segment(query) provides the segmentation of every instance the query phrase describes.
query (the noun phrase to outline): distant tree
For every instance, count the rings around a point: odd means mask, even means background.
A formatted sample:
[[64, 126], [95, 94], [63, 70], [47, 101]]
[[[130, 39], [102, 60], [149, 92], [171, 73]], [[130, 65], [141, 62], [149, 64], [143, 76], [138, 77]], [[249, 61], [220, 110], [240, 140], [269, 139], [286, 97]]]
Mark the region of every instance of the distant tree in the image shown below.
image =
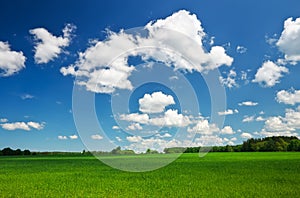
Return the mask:
[[24, 155], [31, 155], [31, 154], [30, 150], [27, 150], [27, 149], [23, 151]]
[[7, 156], [12, 155], [14, 155], [14, 152], [11, 148], [7, 147], [6, 149], [5, 147], [2, 151], [3, 155]]
[[118, 147], [112, 150], [111, 153], [114, 154], [120, 154], [121, 148], [119, 145]]

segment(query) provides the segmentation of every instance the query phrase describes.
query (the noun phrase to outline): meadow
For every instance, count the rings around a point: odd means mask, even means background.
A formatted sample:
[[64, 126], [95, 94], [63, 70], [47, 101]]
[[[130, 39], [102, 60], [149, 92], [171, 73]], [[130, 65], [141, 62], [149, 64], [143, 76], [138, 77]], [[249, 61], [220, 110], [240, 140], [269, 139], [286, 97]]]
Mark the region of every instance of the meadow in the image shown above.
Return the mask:
[[[120, 171], [112, 168], [104, 164], [92, 156], [30, 156], [0, 157], [0, 197], [300, 197], [300, 152], [247, 152], [233, 153], [229, 152], [227, 153], [208, 153], [205, 157], [199, 158], [197, 154], [184, 154], [172, 163], [164, 167], [154, 171], [137, 173]], [[148, 157], [158, 160], [168, 155], [154, 154]], [[123, 158], [128, 156], [117, 156]]]

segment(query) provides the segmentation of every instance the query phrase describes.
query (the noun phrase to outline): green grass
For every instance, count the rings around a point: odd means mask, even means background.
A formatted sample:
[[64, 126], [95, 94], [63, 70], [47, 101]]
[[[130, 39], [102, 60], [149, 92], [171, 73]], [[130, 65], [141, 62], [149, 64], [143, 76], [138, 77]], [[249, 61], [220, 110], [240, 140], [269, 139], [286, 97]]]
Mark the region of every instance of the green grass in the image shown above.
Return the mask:
[[[56, 156], [46, 157], [0, 157], [0, 197], [300, 197], [300, 153], [288, 153], [284, 152], [278, 153], [273, 153], [211, 153], [200, 159], [197, 154], [184, 154], [174, 162], [163, 168], [154, 171], [137, 173], [125, 172], [111, 168], [105, 165], [93, 157], [83, 157], [79, 156], [71, 157], [60, 157]], [[158, 160], [165, 155], [151, 155], [151, 157]]]

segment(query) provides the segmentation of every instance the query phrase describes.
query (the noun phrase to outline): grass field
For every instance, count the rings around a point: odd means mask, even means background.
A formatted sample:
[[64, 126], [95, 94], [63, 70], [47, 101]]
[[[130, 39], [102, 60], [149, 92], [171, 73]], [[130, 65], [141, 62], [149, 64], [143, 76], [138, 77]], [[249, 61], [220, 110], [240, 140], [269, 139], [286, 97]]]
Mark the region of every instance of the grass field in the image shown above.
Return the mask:
[[[47, 157], [43, 156], [37, 157], [0, 157], [0, 197], [300, 197], [300, 153], [272, 152], [274, 153], [209, 153], [203, 158], [199, 158], [197, 154], [184, 154], [174, 162], [163, 168], [154, 171], [137, 173], [125, 172], [111, 168], [105, 165], [93, 157], [86, 156], [64, 157], [53, 156]], [[150, 155], [158, 160], [166, 155]]]

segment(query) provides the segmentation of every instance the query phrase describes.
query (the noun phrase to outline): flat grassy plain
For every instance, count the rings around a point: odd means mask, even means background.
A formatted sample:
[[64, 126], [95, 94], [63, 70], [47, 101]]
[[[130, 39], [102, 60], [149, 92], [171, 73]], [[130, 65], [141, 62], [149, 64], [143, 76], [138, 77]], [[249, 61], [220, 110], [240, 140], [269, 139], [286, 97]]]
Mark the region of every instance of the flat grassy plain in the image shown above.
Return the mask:
[[[174, 162], [163, 168], [153, 171], [136, 173], [120, 171], [112, 168], [102, 163], [94, 157], [88, 156], [54, 156], [0, 157], [0, 197], [300, 197], [300, 153], [294, 152], [273, 152], [271, 153], [208, 153], [204, 158], [199, 158], [197, 154], [184, 154]], [[166, 156], [160, 154], [150, 156], [156, 160]]]

